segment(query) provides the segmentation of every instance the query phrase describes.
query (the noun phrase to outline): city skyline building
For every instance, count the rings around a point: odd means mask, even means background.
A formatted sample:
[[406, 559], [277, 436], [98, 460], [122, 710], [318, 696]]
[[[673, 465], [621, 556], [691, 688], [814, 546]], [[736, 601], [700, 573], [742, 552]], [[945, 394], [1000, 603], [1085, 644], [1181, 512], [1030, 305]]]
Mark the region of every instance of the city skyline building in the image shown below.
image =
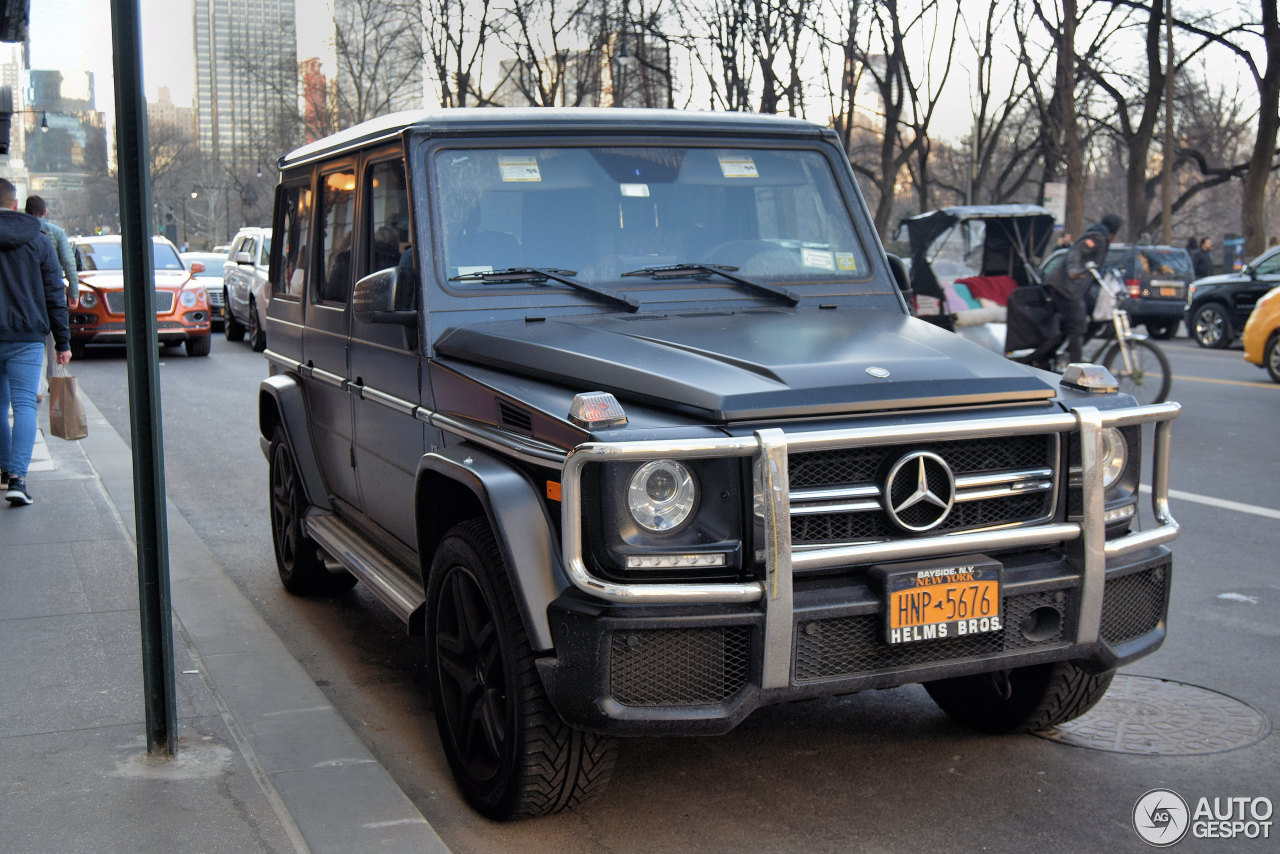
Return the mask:
[[281, 123], [297, 115], [298, 85], [297, 37], [294, 0], [194, 0], [194, 53], [196, 69], [196, 132], [199, 149], [235, 175], [258, 172], [280, 154], [271, 143], [281, 135]]

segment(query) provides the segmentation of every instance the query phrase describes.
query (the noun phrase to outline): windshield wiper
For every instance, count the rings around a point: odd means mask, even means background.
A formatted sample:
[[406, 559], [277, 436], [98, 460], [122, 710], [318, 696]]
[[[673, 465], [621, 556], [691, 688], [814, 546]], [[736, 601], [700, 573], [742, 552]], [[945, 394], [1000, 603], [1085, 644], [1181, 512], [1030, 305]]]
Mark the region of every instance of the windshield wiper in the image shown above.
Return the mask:
[[628, 297], [580, 281], [572, 277], [576, 275], [576, 271], [555, 268], [516, 267], [490, 271], [478, 271], [461, 274], [451, 277], [449, 281], [481, 281], [487, 284], [518, 283], [529, 283], [538, 284], [551, 280], [634, 312], [640, 309], [640, 303]]
[[620, 274], [624, 277], [634, 277], [645, 276], [657, 280], [684, 278], [704, 278], [709, 275], [717, 275], [739, 286], [760, 294], [782, 301], [791, 306], [799, 304], [799, 297], [791, 291], [743, 278], [733, 274], [740, 268], [730, 265], [718, 265], [696, 262], [667, 265], [646, 267]]

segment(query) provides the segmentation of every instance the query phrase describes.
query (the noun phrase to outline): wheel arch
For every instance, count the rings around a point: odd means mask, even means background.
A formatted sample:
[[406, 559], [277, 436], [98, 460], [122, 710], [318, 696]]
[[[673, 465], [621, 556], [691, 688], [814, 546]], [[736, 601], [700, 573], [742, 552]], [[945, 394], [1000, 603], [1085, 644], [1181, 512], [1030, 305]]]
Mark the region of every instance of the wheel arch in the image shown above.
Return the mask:
[[553, 648], [546, 607], [570, 584], [561, 564], [555, 528], [540, 495], [528, 476], [507, 462], [473, 446], [461, 445], [426, 454], [419, 463], [415, 495], [419, 554], [424, 573], [423, 584], [425, 590], [430, 580], [425, 577], [439, 542], [453, 525], [470, 518], [484, 518], [492, 531], [507, 566], [508, 575], [532, 649], [537, 653]]
[[302, 390], [295, 378], [285, 374], [275, 374], [260, 382], [259, 397], [259, 419], [260, 443], [265, 457], [270, 458], [270, 444], [277, 425], [283, 428], [300, 475], [308, 504], [327, 510], [332, 509], [316, 457], [307, 425], [305, 403]]

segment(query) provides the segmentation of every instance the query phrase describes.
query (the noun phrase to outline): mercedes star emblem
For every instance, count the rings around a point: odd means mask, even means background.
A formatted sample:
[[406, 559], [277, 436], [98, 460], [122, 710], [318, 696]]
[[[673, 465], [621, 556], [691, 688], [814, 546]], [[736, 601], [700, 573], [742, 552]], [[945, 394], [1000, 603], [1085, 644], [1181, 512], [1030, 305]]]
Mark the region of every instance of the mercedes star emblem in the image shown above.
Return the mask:
[[890, 376], [890, 370], [877, 366], [866, 367], [865, 372], [870, 376], [878, 378], [886, 378]]
[[909, 531], [922, 532], [934, 529], [946, 519], [955, 501], [955, 485], [953, 473], [947, 463], [939, 455], [926, 451], [917, 451], [904, 456], [891, 468], [885, 480], [883, 496], [885, 509], [895, 524]]

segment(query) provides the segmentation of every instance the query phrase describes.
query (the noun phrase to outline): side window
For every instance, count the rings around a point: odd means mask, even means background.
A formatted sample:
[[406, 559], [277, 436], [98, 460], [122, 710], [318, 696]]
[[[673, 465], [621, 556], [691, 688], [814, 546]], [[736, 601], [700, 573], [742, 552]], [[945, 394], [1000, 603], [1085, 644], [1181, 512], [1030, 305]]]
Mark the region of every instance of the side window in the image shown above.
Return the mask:
[[1275, 275], [1280, 274], [1280, 252], [1276, 252], [1256, 266], [1256, 273], [1263, 275]]
[[[414, 276], [409, 211], [409, 199], [403, 162], [399, 160], [378, 162], [369, 167], [366, 179], [368, 194], [365, 209], [365, 234], [369, 250], [366, 254], [362, 276], [386, 268], [401, 267], [401, 279]], [[416, 287], [408, 287], [401, 290], [401, 301], [407, 303], [396, 308], [407, 310], [414, 308]]]
[[345, 304], [353, 282], [354, 206], [356, 177], [353, 169], [323, 175], [320, 191], [319, 208], [321, 230], [317, 237], [317, 263], [321, 266], [313, 272], [315, 284], [311, 297], [317, 302]]
[[256, 253], [256, 238], [246, 238], [237, 251], [246, 253], [249, 257], [251, 263], [252, 263]]
[[300, 183], [282, 188], [277, 214], [277, 221], [274, 225], [276, 234], [282, 235], [280, 262], [274, 271], [272, 282], [272, 295], [300, 298], [303, 292], [310, 255], [308, 250], [311, 214], [311, 190], [306, 184]]

